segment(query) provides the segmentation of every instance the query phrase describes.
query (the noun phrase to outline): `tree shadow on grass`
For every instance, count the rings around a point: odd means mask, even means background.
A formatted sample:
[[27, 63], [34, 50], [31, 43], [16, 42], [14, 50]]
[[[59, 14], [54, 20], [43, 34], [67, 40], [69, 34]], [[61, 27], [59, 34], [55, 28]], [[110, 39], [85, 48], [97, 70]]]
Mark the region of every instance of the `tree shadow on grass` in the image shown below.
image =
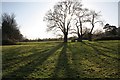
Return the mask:
[[[89, 76], [92, 76], [93, 75], [92, 72], [94, 72], [94, 69], [89, 69], [89, 68], [84, 69], [85, 66], [84, 66], [84, 64], [81, 64], [81, 61], [80, 64], [77, 62], [78, 60], [77, 60], [77, 54], [79, 54], [78, 52], [79, 52], [80, 49], [80, 54], [81, 54], [81, 51], [82, 49], [79, 48], [79, 47], [75, 47], [72, 45], [68, 47], [69, 49], [72, 52], [73, 55], [72, 56], [73, 57], [73, 63], [74, 63], [74, 66], [76, 69], [78, 69], [79, 72], [77, 72], [79, 76], [80, 77], [84, 78], [84, 77], [89, 77]], [[102, 58], [99, 55], [96, 55], [96, 56], [95, 55], [93, 59], [91, 59], [92, 58], [92, 56], [85, 56], [85, 55], [80, 55], [81, 56], [81, 58], [79, 57], [79, 60], [82, 59], [82, 57], [86, 60], [87, 59], [89, 61], [94, 64], [95, 63], [95, 65], [97, 65], [98, 64], [99, 66], [96, 66], [96, 67], [101, 68], [101, 66], [103, 66], [102, 69], [104, 66], [109, 66], [109, 65], [107, 65], [107, 62], [109, 64], [110, 62], [108, 60], [105, 60], [103, 61]], [[105, 64], [100, 64], [100, 65], [96, 62], [96, 59], [98, 59], [99, 58], [100, 62], [105, 63]], [[90, 47], [92, 47], [89, 44], [83, 42], [83, 43], [80, 43], [81, 45], [84, 45], [84, 46], [86, 45]], [[83, 47], [83, 49], [85, 48], [85, 49], [90, 49], [86, 47], [80, 46]], [[86, 54], [88, 52], [89, 53], [89, 50], [87, 50], [85, 51]], [[86, 74], [86, 71], [91, 73], [91, 74]], [[82, 53], [84, 53], [84, 50], [82, 51]], [[99, 51], [98, 54], [100, 53], [102, 53], [98, 50]], [[94, 53], [93, 54], [89, 54], [89, 55], [93, 55]], [[119, 66], [117, 65], [116, 66], [118, 66], [117, 68], [119, 68]], [[120, 73], [116, 73], [116, 75]], [[95, 77], [97, 77], [95, 73]], [[97, 58], [95, 59], [95, 57]], [[119, 69], [117, 69], [118, 71]], [[102, 54], [99, 54], [102, 55]], [[83, 65], [83, 68], [82, 65]], [[84, 45], [84, 44], [86, 44]], [[86, 64], [86, 65], [88, 65]], [[112, 66], [111, 64], [110, 64]], [[77, 65], [79, 65], [77, 66]], [[84, 72], [85, 71], [85, 73]], [[77, 46], [77, 45], [76, 46]], [[96, 49], [95, 49], [96, 50]], [[79, 55], [78, 56], [79, 56]], [[104, 56], [104, 55], [103, 55]], [[95, 60], [94, 59], [95, 59]], [[90, 64], [91, 65], [91, 64]], [[95, 67], [95, 66], [94, 66]], [[99, 74], [98, 75], [99, 75]]]
[[[5, 51], [8, 51], [6, 52], [3, 51], [2, 59], [3, 63], [2, 62], [3, 66], [3, 70], [4, 69], [7, 67], [13, 66], [13, 65], [18, 63], [25, 59], [28, 59], [26, 58], [33, 56], [31, 55], [35, 55], [37, 53], [37, 49], [36, 51], [35, 47], [30, 48], [30, 49], [29, 48], [29, 47], [18, 47], [16, 48], [12, 48], [11, 50], [11, 48]], [[26, 56], [20, 56], [23, 54], [29, 53], [27, 52], [36, 53], [34, 54], [33, 54]], [[28, 51], [24, 50], [24, 51], [25, 52], [20, 52], [23, 51], [24, 48], [25, 50], [27, 48], [30, 50], [27, 50]], [[48, 50], [47, 48], [46, 50]]]
[[[55, 68], [54, 72], [52, 76], [52, 78], [72, 78], [76, 77], [75, 71], [74, 70], [70, 68], [70, 64], [68, 62], [67, 50], [68, 46], [67, 43], [64, 43], [64, 44], [59, 56], [58, 61]], [[69, 54], [68, 53], [68, 55], [69, 55]]]
[[[22, 57], [13, 58], [12, 60], [7, 61], [3, 61], [2, 66], [3, 68], [1, 69], [5, 70], [11, 67], [11, 66], [18, 65], [22, 62], [26, 61], [31, 60], [36, 56], [38, 56], [38, 54], [43, 53], [49, 50], [49, 48], [46, 49], [41, 51], [42, 50], [38, 51], [36, 49], [32, 48], [31, 53], [34, 53], [24, 57], [20, 56]], [[28, 52], [29, 52], [29, 51], [28, 50]]]
[[[108, 55], [101, 52], [100, 52], [100, 50], [97, 48], [98, 47], [90, 43], [81, 42], [84, 44], [94, 49], [93, 50], [99, 55], [102, 55], [107, 57], [113, 59], [113, 60], [117, 60], [117, 62], [118, 63], [117, 66], [116, 65], [113, 65], [113, 66], [116, 66], [115, 70], [117, 68], [117, 70], [118, 72], [110, 74], [109, 76], [111, 77], [115, 77], [118, 78], [120, 73], [119, 67], [120, 68], [119, 61], [120, 61], [120, 58], [113, 57]], [[110, 62], [103, 59], [101, 59], [102, 60], [102, 62], [104, 62], [107, 63], [105, 66], [107, 66], [107, 64], [109, 64]], [[98, 56], [100, 58], [99, 56]], [[112, 65], [111, 65], [112, 66]]]
[[34, 59], [29, 62], [25, 65], [20, 67], [16, 70], [2, 77], [5, 78], [25, 78], [26, 77], [33, 72], [36, 67], [43, 64], [45, 60], [46, 61], [48, 58], [49, 57], [54, 53], [60, 48], [63, 46], [63, 43], [60, 44], [53, 48], [48, 51], [38, 54], [37, 53], [35, 57], [33, 54]]
[[[19, 48], [11, 49], [7, 51], [8, 53], [4, 55], [2, 55], [3, 61], [3, 63], [10, 63], [8, 62], [13, 61], [17, 59], [17, 60], [21, 59], [25, 58], [24, 59], [32, 55], [36, 55], [35, 54], [38, 53], [39, 50], [35, 49], [35, 47], [33, 47], [29, 50], [28, 51], [20, 52], [22, 49], [22, 47]], [[22, 56], [22, 54], [30, 53], [28, 52], [35, 53], [33, 54], [31, 54], [27, 56]], [[44, 49], [46, 50], [42, 50], [42, 52], [49, 50], [50, 49]], [[29, 48], [28, 46], [27, 48]]]
[[90, 43], [81, 42], [84, 44], [94, 49], [94, 50], [97, 54], [105, 56], [110, 58], [115, 59], [119, 61], [120, 61], [120, 59], [115, 57], [110, 56], [106, 54], [99, 52], [101, 51], [97, 48], [98, 47]]
[[[21, 50], [20, 48], [23, 48], [21, 47], [17, 47], [15, 48], [11, 48], [7, 50], [3, 50], [5, 51], [2, 50], [2, 55], [3, 60], [6, 59], [7, 60], [8, 59], [9, 61], [11, 55], [12, 57], [12, 59], [15, 55], [15, 57], [20, 54], [19, 53]], [[18, 52], [18, 53], [17, 55], [16, 52]], [[14, 54], [14, 55], [13, 57], [13, 52]], [[7, 52], [6, 53], [6, 51], [7, 51]]]
[[[81, 63], [82, 59], [82, 58], [86, 58], [82, 55], [80, 54], [85, 50], [81, 51], [78, 46], [74, 45], [72, 45], [70, 44], [68, 48], [71, 53], [72, 53], [72, 57], [73, 65], [75, 69], [75, 71], [76, 77], [74, 78], [84, 78], [85, 74], [83, 72], [83, 68]], [[80, 44], [81, 47], [84, 47], [81, 45], [84, 45], [80, 43], [82, 42], [77, 43]], [[80, 50], [81, 53], [79, 53]], [[81, 57], [80, 58], [80, 56], [81, 56]], [[87, 76], [87, 75], [86, 74], [86, 76]]]
[[97, 44], [93, 44], [89, 43], [89, 44], [93, 45], [97, 47], [97, 46], [103, 48], [107, 49], [111, 51], [112, 50], [113, 51], [117, 51], [115, 49], [104, 46], [103, 47], [104, 44], [103, 43], [101, 44], [100, 42], [96, 41]]

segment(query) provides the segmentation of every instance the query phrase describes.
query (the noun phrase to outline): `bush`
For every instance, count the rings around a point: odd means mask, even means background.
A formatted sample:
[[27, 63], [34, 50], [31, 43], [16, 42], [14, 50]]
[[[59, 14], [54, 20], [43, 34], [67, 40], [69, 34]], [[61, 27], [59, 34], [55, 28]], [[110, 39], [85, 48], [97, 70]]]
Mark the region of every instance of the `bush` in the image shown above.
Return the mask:
[[71, 39], [71, 42], [75, 42], [75, 39]]
[[16, 42], [14, 42], [10, 40], [2, 40], [2, 45], [16, 45]]
[[104, 36], [106, 37], [102, 37], [93, 39], [94, 41], [101, 40], [120, 40], [120, 36]]

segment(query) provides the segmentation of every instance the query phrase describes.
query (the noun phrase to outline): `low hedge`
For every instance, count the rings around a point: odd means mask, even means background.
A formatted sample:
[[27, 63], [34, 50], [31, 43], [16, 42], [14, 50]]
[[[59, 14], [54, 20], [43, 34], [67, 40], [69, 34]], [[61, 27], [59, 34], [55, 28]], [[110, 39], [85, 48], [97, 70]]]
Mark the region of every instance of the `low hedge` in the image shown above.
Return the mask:
[[10, 40], [2, 40], [2, 45], [16, 45], [16, 42], [14, 42]]
[[120, 40], [120, 36], [106, 36], [104, 37], [103, 37], [92, 39], [96, 41], [97, 40]]

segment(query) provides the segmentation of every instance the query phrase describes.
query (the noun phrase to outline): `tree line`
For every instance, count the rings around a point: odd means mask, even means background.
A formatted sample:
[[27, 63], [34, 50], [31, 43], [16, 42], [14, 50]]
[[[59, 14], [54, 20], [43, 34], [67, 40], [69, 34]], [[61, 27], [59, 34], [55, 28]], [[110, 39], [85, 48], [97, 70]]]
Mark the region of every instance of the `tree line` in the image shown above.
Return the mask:
[[[93, 10], [89, 10], [88, 8], [84, 8], [82, 2], [78, 0], [66, 0], [64, 1], [58, 2], [58, 3], [54, 5], [53, 9], [50, 9], [46, 14], [44, 18], [44, 21], [48, 22], [47, 23], [47, 31], [56, 31], [63, 34], [64, 36], [64, 42], [67, 42], [68, 40], [68, 34], [73, 33], [77, 34], [78, 35], [77, 40], [78, 42], [82, 42], [83, 38], [83, 37], [87, 32], [88, 40], [90, 41], [92, 40], [93, 32], [93, 30], [96, 26], [96, 24], [100, 24], [102, 26], [104, 25], [102, 20], [99, 18], [101, 17], [100, 12], [97, 12]], [[92, 27], [90, 28], [89, 29], [85, 27], [86, 25], [86, 23], [90, 25]], [[108, 28], [103, 28], [106, 29]], [[106, 31], [107, 33], [107, 30]]]
[[1, 26], [2, 32], [2, 42], [3, 46], [5, 44], [14, 44], [19, 41], [23, 40], [23, 36], [20, 32], [18, 25], [15, 19], [15, 15], [13, 14], [10, 15], [6, 13], [3, 13], [2, 16], [2, 23], [1, 21], [2, 25], [2, 28]]

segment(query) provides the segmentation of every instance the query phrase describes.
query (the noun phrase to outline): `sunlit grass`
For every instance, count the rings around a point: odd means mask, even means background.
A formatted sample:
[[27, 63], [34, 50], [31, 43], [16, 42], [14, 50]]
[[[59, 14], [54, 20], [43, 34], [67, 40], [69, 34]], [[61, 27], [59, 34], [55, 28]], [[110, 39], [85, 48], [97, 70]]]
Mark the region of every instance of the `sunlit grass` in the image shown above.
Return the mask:
[[59, 78], [57, 77], [66, 78], [86, 78], [84, 77], [91, 78], [120, 78], [120, 74], [119, 70], [120, 68], [118, 64], [119, 64], [120, 60], [119, 56], [120, 56], [118, 49], [119, 49], [118, 45], [118, 41], [98, 41], [94, 42], [85, 41], [81, 42], [70, 42], [66, 43], [58, 42], [31, 42], [17, 43], [21, 45], [5, 46], [3, 46], [2, 53], [3, 64], [2, 62], [3, 70], [3, 78]]

